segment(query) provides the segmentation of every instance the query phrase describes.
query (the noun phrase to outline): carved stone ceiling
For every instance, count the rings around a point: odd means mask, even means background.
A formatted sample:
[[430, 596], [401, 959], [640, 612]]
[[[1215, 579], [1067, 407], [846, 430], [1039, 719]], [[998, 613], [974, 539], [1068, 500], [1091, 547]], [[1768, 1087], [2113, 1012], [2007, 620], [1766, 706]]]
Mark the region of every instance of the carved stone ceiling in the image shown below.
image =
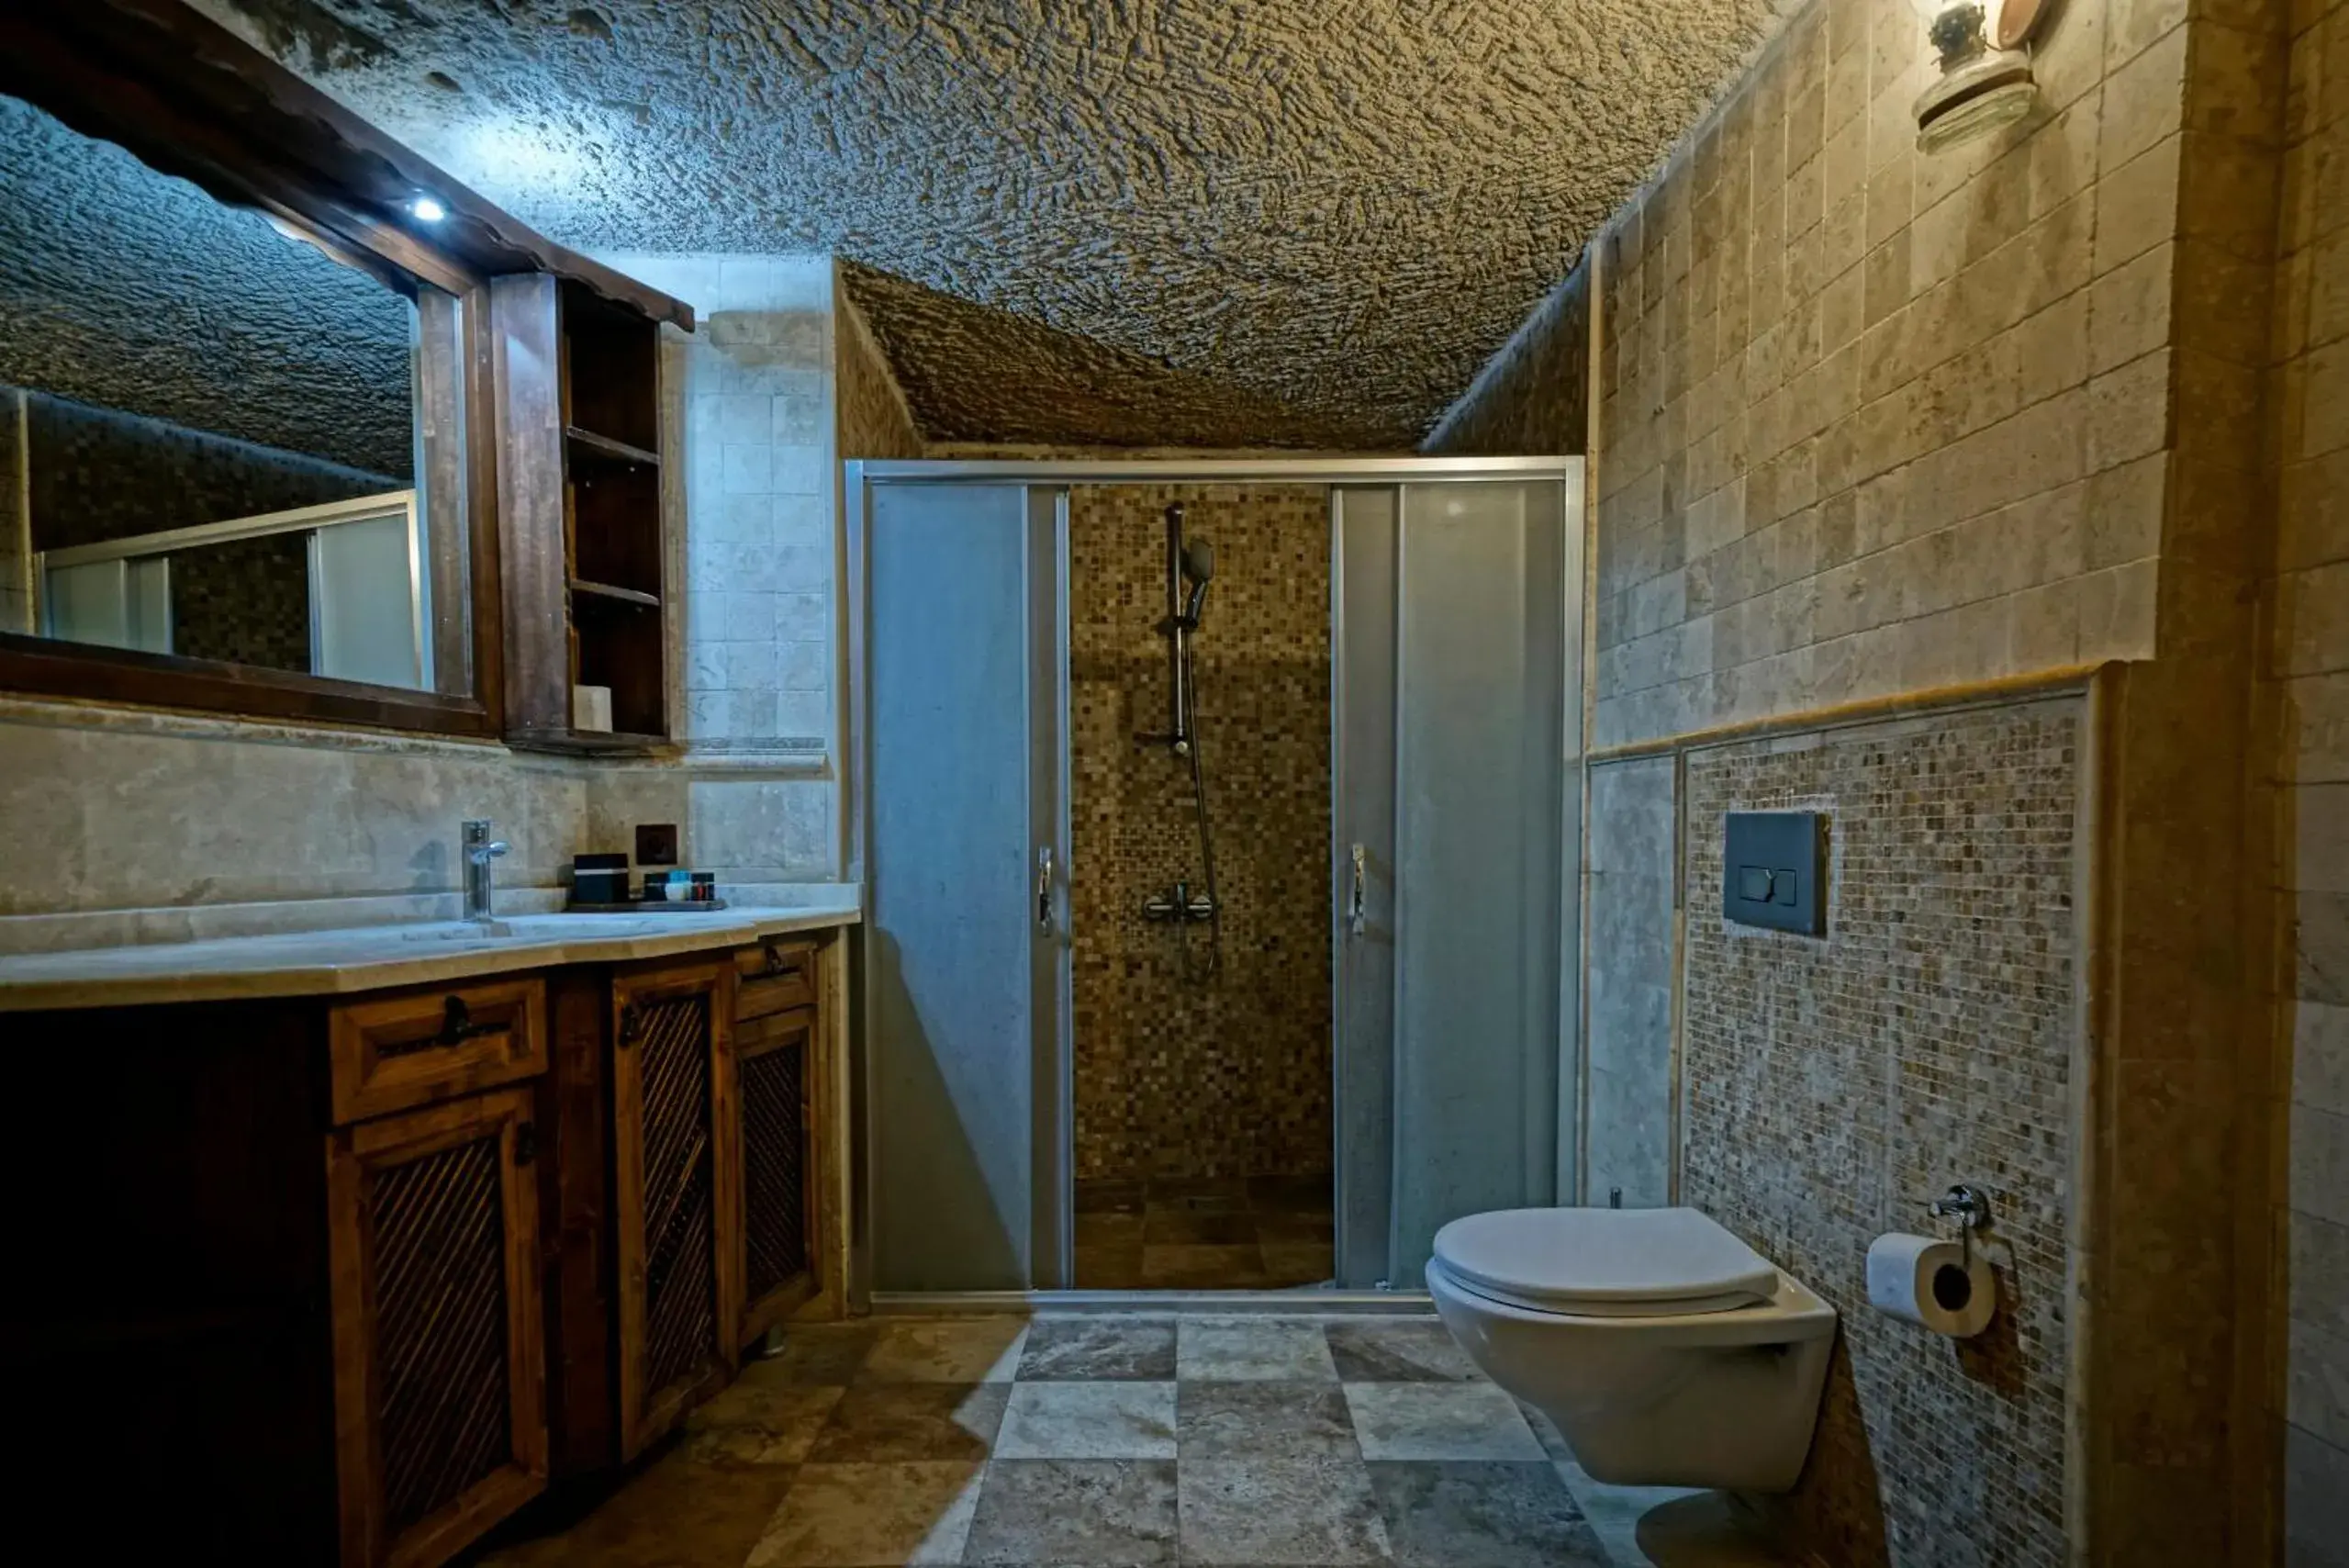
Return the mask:
[[[1780, 0], [199, 0], [203, 6], [554, 238], [580, 248], [833, 252], [961, 300], [1230, 388], [1249, 406], [1285, 405], [1284, 443], [1388, 449], [1413, 445], [1573, 261], [1587, 235], [1646, 174], [1774, 26]], [[875, 320], [894, 356], [923, 353], [921, 323]], [[985, 354], [986, 330], [965, 323], [938, 341], [939, 354]], [[985, 366], [934, 366], [929, 380], [967, 381]], [[1227, 444], [1271, 444], [1235, 429]], [[949, 427], [933, 439], [988, 439]]]

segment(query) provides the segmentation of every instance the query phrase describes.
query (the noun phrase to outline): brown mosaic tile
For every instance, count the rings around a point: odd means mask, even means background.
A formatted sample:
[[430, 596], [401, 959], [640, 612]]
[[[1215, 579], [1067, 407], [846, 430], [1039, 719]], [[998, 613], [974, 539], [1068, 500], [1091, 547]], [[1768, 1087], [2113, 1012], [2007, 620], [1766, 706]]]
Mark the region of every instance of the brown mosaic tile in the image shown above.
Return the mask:
[[[1079, 486], [1070, 493], [1075, 1114], [1078, 1176], [1240, 1178], [1326, 1171], [1332, 1136], [1329, 901], [1329, 540], [1326, 490], [1300, 486]], [[1224, 971], [1212, 980], [1186, 980], [1178, 931], [1143, 920], [1144, 899], [1202, 875], [1189, 770], [1164, 747], [1135, 737], [1169, 727], [1162, 510], [1177, 499], [1188, 506], [1190, 533], [1216, 546], [1217, 571], [1195, 647], [1199, 722], [1224, 904]], [[1194, 962], [1205, 953], [1203, 926], [1187, 935]]]
[[[2064, 1561], [2066, 1312], [2076, 932], [2075, 888], [2082, 707], [2071, 700], [1700, 750], [1688, 756], [1682, 1194], [1818, 1291], [1840, 1309], [1843, 1338], [1795, 1516], [1830, 1561], [1948, 1562], [1950, 1519], [1968, 1520], [1968, 1562], [2057, 1565]], [[1874, 1312], [1865, 1305], [1864, 1253], [1876, 1234], [1925, 1228], [1924, 1203], [1959, 1179], [1985, 1184], [1994, 1199], [2002, 1310], [1990, 1333], [1960, 1345]], [[1813, 939], [1727, 924], [1721, 914], [1723, 812], [1732, 809], [1812, 809], [1830, 814], [1829, 935]]]

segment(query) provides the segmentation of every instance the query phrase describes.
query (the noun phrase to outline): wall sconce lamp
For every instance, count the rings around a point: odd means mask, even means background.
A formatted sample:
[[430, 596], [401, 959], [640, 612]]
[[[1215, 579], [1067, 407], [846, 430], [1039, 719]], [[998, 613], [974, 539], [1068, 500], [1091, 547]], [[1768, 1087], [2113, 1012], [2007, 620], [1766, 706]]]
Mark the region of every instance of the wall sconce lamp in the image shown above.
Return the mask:
[[2034, 104], [2036, 89], [2026, 48], [2053, 8], [2048, 0], [1909, 0], [1925, 25], [1938, 56], [1940, 74], [1917, 98], [1918, 151], [1930, 154], [1985, 136], [2025, 117]]

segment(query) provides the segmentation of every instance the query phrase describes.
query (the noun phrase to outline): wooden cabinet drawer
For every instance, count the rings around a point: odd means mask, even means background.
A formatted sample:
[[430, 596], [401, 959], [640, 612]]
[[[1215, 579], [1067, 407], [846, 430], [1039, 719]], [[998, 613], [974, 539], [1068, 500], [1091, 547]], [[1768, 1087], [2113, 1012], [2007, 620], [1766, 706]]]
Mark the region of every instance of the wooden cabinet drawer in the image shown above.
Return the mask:
[[534, 1076], [546, 1067], [546, 1035], [543, 982], [534, 978], [412, 990], [339, 1005], [332, 1010], [330, 1029], [331, 1115], [335, 1123], [344, 1124]]
[[735, 951], [734, 959], [737, 980], [735, 1017], [743, 1022], [811, 1004], [815, 1002], [815, 943], [777, 936], [762, 941], [758, 946]]

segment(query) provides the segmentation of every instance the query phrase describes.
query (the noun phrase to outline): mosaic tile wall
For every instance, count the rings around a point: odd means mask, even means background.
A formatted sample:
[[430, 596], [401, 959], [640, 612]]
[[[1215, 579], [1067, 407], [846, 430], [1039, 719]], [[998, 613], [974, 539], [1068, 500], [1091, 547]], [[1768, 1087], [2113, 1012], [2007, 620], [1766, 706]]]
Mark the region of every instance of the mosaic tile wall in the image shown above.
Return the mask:
[[[1079, 1178], [1307, 1173], [1328, 1170], [1332, 1133], [1329, 869], [1329, 551], [1326, 492], [1319, 487], [1129, 486], [1076, 488], [1070, 494], [1076, 1173]], [[1144, 898], [1200, 873], [1189, 772], [1163, 746], [1136, 744], [1135, 734], [1168, 729], [1163, 510], [1177, 499], [1188, 505], [1190, 536], [1214, 543], [1217, 571], [1196, 645], [1197, 706], [1225, 910], [1223, 974], [1205, 984], [1185, 980], [1176, 930], [1142, 919]], [[1194, 959], [1203, 957], [1206, 928], [1190, 929]]]
[[[1813, 1548], [1832, 1562], [1984, 1567], [2064, 1562], [2066, 1277], [2072, 1203], [2075, 829], [2083, 711], [2070, 700], [1704, 750], [1688, 757], [1682, 1194], [1831, 1300], [1842, 1316], [1842, 1339], [1818, 1441], [1792, 1512]], [[1959, 1179], [1987, 1185], [1996, 1204], [2001, 1313], [1980, 1340], [1952, 1342], [1872, 1311], [1864, 1303], [1864, 1253], [1874, 1236], [1927, 1226], [1921, 1204]], [[1723, 812], [1740, 808], [1820, 810], [1831, 815], [1829, 935], [1815, 940], [1727, 924], [1721, 908]]]
[[408, 466], [378, 474], [343, 467], [297, 452], [264, 447], [162, 420], [31, 391], [26, 394], [25, 449], [29, 458], [28, 483], [33, 543], [39, 549], [62, 548], [296, 509], [405, 488], [412, 483]]
[[173, 553], [169, 574], [173, 653], [306, 674], [311, 669], [308, 533], [284, 533]]

